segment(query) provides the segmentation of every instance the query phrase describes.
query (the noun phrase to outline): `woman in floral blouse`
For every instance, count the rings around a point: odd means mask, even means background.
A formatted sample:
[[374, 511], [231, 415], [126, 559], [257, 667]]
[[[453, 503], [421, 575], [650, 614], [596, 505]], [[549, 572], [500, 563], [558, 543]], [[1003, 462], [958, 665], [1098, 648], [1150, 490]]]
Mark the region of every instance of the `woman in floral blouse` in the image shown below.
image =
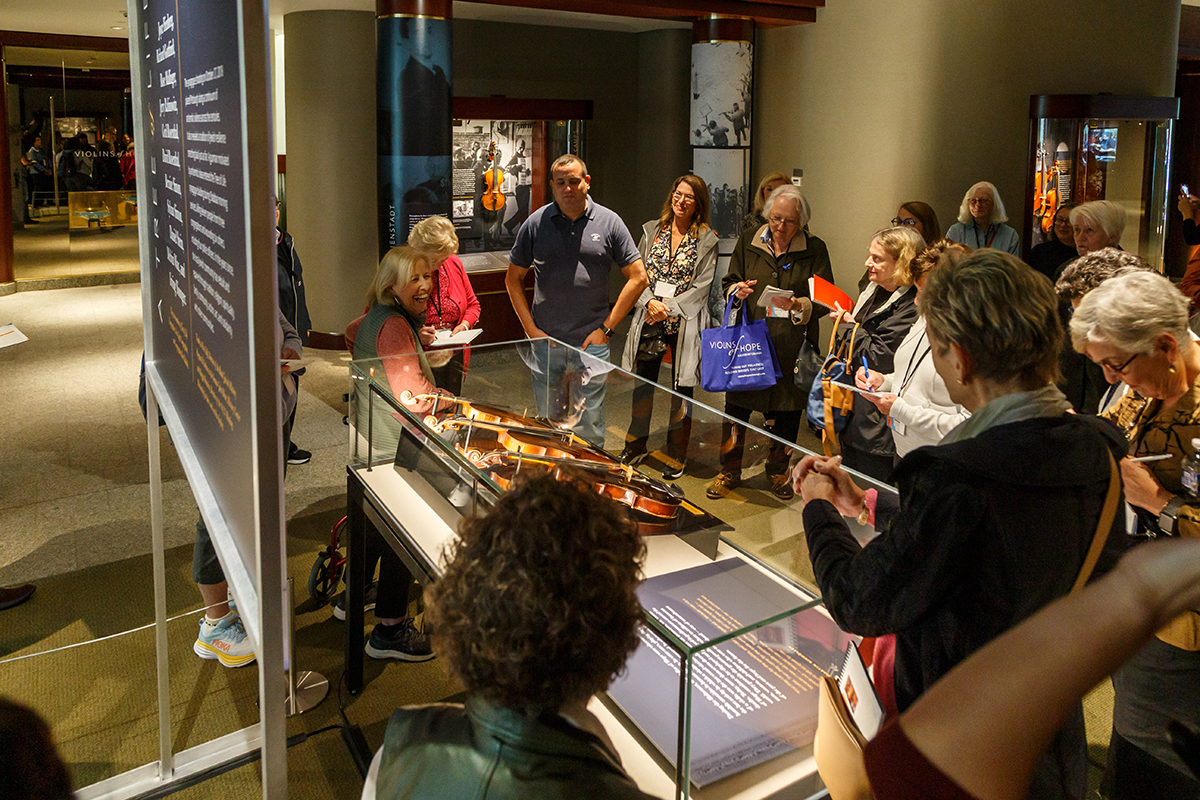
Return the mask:
[[622, 368], [632, 370], [648, 382], [635, 387], [628, 441], [619, 458], [628, 463], [640, 462], [647, 452], [654, 388], [664, 356], [669, 349], [672, 357], [672, 398], [663, 478], [672, 481], [684, 473], [691, 430], [691, 406], [684, 398], [691, 398], [700, 380], [700, 331], [708, 325], [707, 302], [716, 267], [718, 236], [710, 226], [710, 199], [705, 181], [690, 174], [676, 178], [658, 219], [646, 222], [639, 247], [650, 282], [636, 303], [622, 361]]

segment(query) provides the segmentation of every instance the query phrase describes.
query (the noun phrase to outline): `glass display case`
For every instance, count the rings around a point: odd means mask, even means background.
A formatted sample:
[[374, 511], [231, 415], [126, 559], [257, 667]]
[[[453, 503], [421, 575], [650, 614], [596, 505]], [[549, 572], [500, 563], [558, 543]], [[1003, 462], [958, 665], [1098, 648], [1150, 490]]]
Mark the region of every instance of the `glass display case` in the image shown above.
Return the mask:
[[1127, 212], [1127, 223], [1119, 243], [1123, 249], [1139, 254], [1156, 269], [1162, 270], [1168, 206], [1168, 185], [1172, 134], [1179, 107], [1178, 98], [1101, 95], [1046, 95], [1030, 97], [1030, 147], [1026, 217], [1022, 233], [1027, 250], [1051, 238], [1055, 212], [1064, 204], [1108, 200], [1121, 204]]
[[[421, 579], [435, 580], [442, 570], [441, 553], [463, 515], [485, 511], [520, 475], [550, 473], [587, 482], [600, 493], [626, 505], [647, 541], [646, 577], [639, 594], [648, 619], [626, 671], [610, 688], [605, 704], [648, 753], [677, 796], [724, 797], [787, 774], [792, 783], [820, 791], [811, 752], [820, 677], [837, 674], [848, 645], [857, 638], [841, 632], [821, 606], [807, 555], [799, 499], [778, 499], [762, 470], [773, 437], [756, 427], [745, 429], [742, 483], [720, 499], [708, 497], [705, 488], [718, 473], [728, 419], [714, 407], [723, 401], [696, 388], [684, 474], [674, 475], [681, 463], [665, 453], [673, 403], [685, 398], [578, 349], [548, 339], [472, 346], [459, 398], [430, 392], [431, 371], [416, 354], [352, 362], [350, 373], [350, 472], [406, 533], [404, 545], [420, 552], [405, 560]], [[619, 462], [635, 402], [651, 419], [647, 454], [628, 463]], [[863, 477], [859, 484], [892, 491]]]

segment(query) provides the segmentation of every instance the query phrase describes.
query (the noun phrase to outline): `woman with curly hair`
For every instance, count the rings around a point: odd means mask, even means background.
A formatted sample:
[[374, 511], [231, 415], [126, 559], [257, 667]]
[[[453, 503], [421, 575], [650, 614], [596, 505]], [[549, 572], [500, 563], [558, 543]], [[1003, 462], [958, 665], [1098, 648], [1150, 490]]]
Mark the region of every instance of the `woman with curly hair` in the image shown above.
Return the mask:
[[464, 520], [443, 577], [431, 588], [429, 615], [437, 631], [436, 648], [470, 695], [464, 705], [437, 705], [401, 708], [394, 713], [367, 782], [375, 778], [375, 798], [478, 796], [531, 799], [571, 796], [648, 799], [624, 772], [612, 743], [586, 705], [591, 695], [604, 690], [635, 648], [643, 615], [636, 594], [645, 548], [624, 508], [576, 482], [543, 476], [524, 481], [502, 496], [488, 515]]

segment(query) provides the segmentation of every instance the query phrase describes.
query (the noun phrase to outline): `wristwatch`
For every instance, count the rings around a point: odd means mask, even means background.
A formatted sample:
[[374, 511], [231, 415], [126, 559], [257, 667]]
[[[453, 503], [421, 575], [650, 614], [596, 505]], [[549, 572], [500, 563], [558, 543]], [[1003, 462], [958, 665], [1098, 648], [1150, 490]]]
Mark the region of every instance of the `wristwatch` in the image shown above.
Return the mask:
[[1175, 494], [1159, 514], [1158, 523], [1161, 532], [1165, 535], [1175, 535], [1176, 531], [1178, 514], [1183, 505], [1185, 505], [1185, 498]]
[[615, 335], [615, 331], [602, 323], [600, 326], [600, 329], [609, 340]]

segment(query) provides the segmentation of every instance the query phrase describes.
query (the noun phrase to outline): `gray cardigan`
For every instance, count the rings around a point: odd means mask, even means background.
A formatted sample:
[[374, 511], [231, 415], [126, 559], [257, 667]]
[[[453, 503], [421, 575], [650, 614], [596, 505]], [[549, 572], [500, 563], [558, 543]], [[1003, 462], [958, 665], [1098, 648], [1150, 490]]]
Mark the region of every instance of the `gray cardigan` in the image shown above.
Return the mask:
[[[691, 281], [688, 286], [671, 298], [663, 300], [670, 310], [671, 315], [681, 317], [677, 343], [678, 352], [673, 354], [675, 388], [682, 386], [697, 386], [700, 382], [700, 331], [707, 327], [710, 318], [708, 307], [709, 290], [715, 275], [719, 237], [711, 227], [700, 236], [697, 252], [698, 262]], [[622, 369], [632, 371], [649, 300], [654, 299], [653, 285], [646, 288], [636, 302], [621, 362]], [[639, 248], [644, 263], [659, 228], [659, 221], [655, 219], [645, 223]]]

